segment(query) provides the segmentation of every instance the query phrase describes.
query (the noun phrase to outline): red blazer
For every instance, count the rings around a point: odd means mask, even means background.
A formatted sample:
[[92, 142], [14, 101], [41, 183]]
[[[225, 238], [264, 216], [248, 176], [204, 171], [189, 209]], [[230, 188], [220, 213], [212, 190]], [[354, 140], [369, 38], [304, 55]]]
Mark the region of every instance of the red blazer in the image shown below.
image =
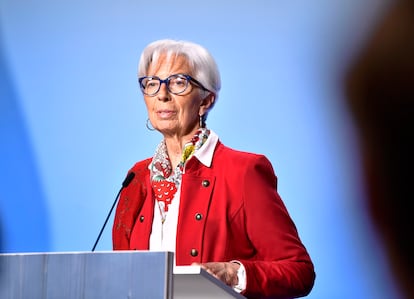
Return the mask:
[[[212, 262], [240, 260], [246, 268], [247, 281], [246, 290], [242, 293], [249, 298], [293, 298], [307, 295], [313, 287], [315, 276], [313, 264], [298, 235], [296, 228], [277, 191], [277, 180], [270, 162], [265, 156], [242, 152], [231, 149], [218, 142], [210, 168], [206, 167], [194, 157], [188, 161], [182, 179], [175, 254], [177, 265], [189, 265], [195, 262]], [[148, 165], [152, 159], [147, 159], [135, 164], [131, 169], [136, 175], [130, 185], [122, 191], [116, 211], [113, 228], [113, 250], [148, 250], [155, 203], [151, 188]]]

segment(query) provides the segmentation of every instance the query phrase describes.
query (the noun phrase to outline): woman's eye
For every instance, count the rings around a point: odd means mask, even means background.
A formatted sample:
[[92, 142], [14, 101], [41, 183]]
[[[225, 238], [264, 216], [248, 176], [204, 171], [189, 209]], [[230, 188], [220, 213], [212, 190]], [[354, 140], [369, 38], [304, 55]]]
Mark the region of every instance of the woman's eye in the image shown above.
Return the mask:
[[149, 87], [154, 87], [159, 85], [160, 84], [156, 81], [148, 81], [146, 85], [147, 89]]
[[185, 85], [185, 81], [186, 83], [185, 79], [179, 78], [175, 79], [175, 81], [174, 79], [173, 84], [177, 86], [181, 86]]

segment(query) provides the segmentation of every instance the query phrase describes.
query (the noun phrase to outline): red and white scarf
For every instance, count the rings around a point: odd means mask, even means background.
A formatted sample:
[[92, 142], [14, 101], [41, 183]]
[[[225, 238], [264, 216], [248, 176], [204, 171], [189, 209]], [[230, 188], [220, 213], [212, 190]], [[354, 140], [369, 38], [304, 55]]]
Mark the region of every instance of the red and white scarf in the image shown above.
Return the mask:
[[182, 157], [180, 162], [173, 170], [168, 154], [165, 139], [158, 145], [150, 166], [151, 176], [151, 182], [155, 197], [159, 205], [162, 221], [164, 221], [167, 215], [169, 205], [170, 205], [181, 183], [182, 175], [186, 161], [204, 144], [208, 137], [210, 132], [207, 128], [200, 128], [189, 142], [184, 145]]

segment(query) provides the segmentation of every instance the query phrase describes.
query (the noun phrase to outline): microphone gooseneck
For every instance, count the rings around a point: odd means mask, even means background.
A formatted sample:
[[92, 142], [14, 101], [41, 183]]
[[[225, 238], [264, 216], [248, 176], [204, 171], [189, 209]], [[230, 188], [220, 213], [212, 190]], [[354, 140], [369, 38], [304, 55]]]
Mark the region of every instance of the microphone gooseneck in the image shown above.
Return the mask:
[[98, 243], [106, 225], [108, 221], [117, 202], [120, 195], [121, 191], [129, 185], [135, 176], [135, 173], [133, 172], [129, 172], [123, 182], [121, 187], [116, 196], [113, 204], [110, 210], [102, 227], [98, 236], [92, 249], [92, 252], [96, 250], [95, 249]]

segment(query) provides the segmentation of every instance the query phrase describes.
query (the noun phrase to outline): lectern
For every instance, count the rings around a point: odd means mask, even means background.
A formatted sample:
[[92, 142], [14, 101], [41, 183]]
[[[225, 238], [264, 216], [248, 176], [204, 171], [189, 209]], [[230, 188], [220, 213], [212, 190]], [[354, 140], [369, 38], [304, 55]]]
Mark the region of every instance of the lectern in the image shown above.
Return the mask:
[[190, 298], [194, 299], [215, 298], [246, 298], [241, 295], [197, 266], [188, 266], [174, 267], [174, 255], [170, 252], [130, 251], [110, 251], [108, 252], [86, 252], [26, 253], [0, 254], [0, 299], [7, 299], [136, 299], [181, 299]]

